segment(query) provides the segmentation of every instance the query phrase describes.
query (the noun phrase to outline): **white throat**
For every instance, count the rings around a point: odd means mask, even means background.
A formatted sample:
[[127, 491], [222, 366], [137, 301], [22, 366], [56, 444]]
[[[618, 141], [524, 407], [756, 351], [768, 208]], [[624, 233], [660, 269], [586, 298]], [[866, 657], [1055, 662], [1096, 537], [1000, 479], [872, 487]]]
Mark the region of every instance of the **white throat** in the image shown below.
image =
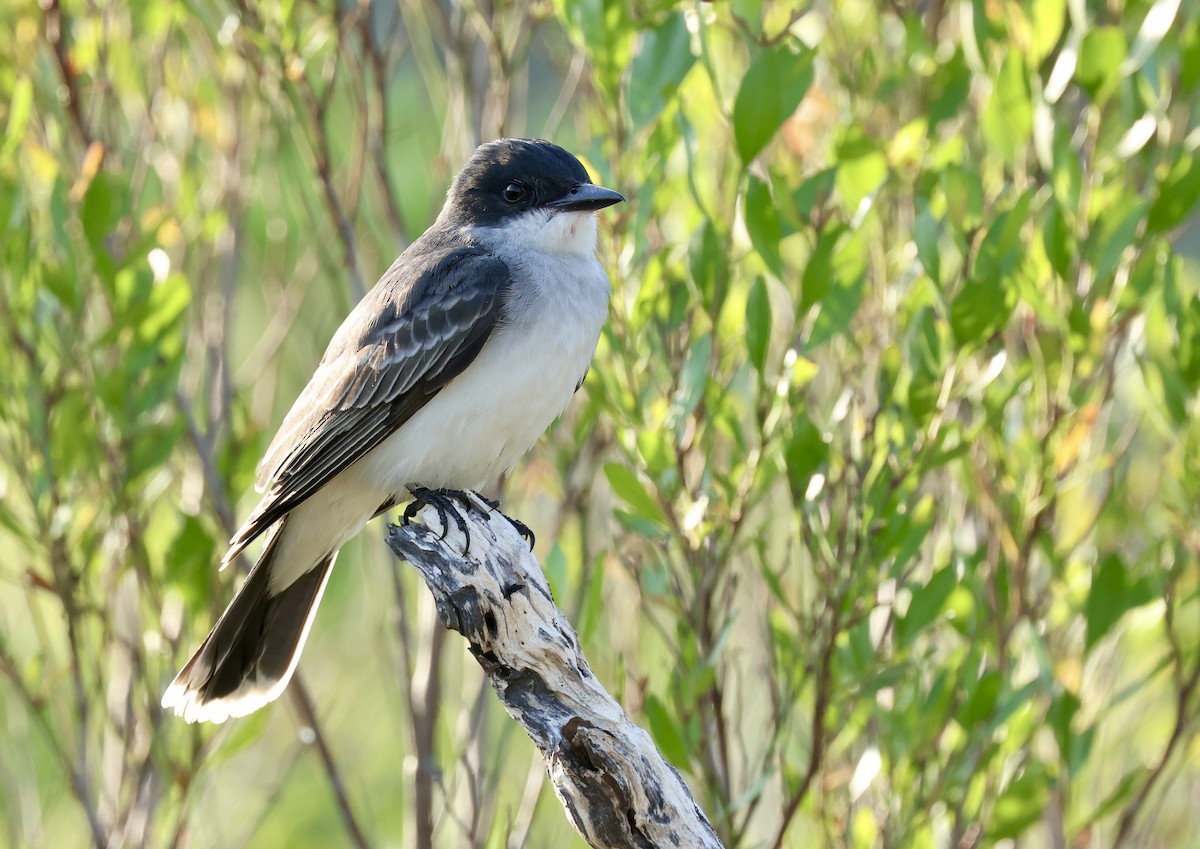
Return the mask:
[[522, 249], [546, 254], [588, 257], [594, 257], [597, 240], [597, 226], [594, 212], [555, 212], [543, 209], [532, 209], [495, 227], [472, 227], [472, 235], [484, 244], [492, 248]]

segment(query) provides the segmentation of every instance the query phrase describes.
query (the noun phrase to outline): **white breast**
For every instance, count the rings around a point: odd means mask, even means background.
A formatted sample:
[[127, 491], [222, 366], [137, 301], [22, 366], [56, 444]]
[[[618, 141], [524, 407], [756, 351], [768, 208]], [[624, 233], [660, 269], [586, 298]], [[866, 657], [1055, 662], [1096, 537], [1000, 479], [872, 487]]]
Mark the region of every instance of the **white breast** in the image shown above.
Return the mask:
[[[511, 468], [567, 406], [591, 362], [607, 310], [609, 283], [603, 270], [590, 251], [547, 254], [525, 245], [497, 247], [508, 263], [517, 284], [504, 323], [495, 330], [474, 362], [388, 439], [356, 465], [374, 483], [385, 481], [390, 492], [403, 495], [408, 483], [438, 488], [477, 489]], [[594, 222], [578, 222], [590, 231], [590, 242], [594, 245]]]

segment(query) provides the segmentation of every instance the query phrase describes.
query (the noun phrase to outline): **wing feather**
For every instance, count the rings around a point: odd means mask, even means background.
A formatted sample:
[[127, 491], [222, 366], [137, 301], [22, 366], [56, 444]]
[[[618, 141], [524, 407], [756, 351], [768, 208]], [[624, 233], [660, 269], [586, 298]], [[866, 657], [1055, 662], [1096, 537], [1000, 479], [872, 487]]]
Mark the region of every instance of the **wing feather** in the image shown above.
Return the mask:
[[509, 271], [503, 261], [475, 246], [440, 251], [417, 263], [404, 255], [358, 306], [335, 335], [313, 377], [288, 413], [259, 468], [259, 488], [266, 491], [262, 501], [233, 539], [227, 561], [277, 521], [393, 433], [473, 361], [499, 320], [502, 294], [509, 285]]

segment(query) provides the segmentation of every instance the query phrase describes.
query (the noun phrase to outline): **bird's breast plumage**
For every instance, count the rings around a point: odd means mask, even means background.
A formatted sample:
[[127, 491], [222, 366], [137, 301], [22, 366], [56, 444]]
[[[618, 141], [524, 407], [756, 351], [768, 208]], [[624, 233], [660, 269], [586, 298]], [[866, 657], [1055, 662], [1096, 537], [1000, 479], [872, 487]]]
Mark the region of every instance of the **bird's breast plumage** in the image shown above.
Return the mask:
[[567, 406], [592, 359], [607, 310], [610, 285], [602, 268], [593, 256], [537, 254], [504, 257], [514, 277], [500, 321], [475, 360], [404, 425], [360, 462], [360, 471], [376, 482], [386, 480], [386, 488], [400, 495], [409, 483], [438, 488], [480, 488], [511, 468]]

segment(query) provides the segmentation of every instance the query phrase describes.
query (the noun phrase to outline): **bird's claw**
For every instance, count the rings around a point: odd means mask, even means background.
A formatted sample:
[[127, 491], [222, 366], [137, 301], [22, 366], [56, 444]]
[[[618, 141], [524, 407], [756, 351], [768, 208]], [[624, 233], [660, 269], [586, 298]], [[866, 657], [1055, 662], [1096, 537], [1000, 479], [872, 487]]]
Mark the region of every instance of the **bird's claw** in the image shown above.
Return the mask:
[[465, 540], [464, 552], [469, 551], [470, 537], [464, 518], [457, 508], [456, 503], [460, 504], [467, 510], [477, 510], [480, 502], [504, 518], [528, 544], [532, 552], [536, 539], [534, 532], [524, 523], [500, 511], [500, 502], [483, 496], [476, 492], [448, 489], [435, 490], [419, 486], [407, 487], [414, 498], [402, 513], [402, 523], [408, 525], [421, 509], [431, 505], [437, 512], [442, 525], [442, 532], [440, 536], [443, 540], [448, 524], [448, 517], [452, 515]]
[[483, 502], [509, 522], [512, 527], [517, 531], [520, 536], [528, 542], [530, 552], [534, 547], [536, 538], [534, 532], [524, 523], [506, 514], [500, 510], [500, 501], [487, 498], [476, 492], [475, 495]]
[[508, 521], [523, 539], [527, 541], [530, 552], [534, 549], [536, 538], [532, 529], [522, 522], [500, 511], [496, 511], [504, 518]]
[[438, 538], [443, 539], [449, 526], [449, 516], [453, 516], [456, 524], [464, 537], [464, 554], [470, 549], [470, 536], [465, 520], [455, 505], [455, 501], [459, 501], [470, 509], [470, 501], [463, 492], [454, 490], [436, 490], [418, 486], [409, 486], [413, 499], [406, 507], [402, 515], [402, 523], [408, 525], [421, 509], [431, 505], [437, 513], [443, 528]]

